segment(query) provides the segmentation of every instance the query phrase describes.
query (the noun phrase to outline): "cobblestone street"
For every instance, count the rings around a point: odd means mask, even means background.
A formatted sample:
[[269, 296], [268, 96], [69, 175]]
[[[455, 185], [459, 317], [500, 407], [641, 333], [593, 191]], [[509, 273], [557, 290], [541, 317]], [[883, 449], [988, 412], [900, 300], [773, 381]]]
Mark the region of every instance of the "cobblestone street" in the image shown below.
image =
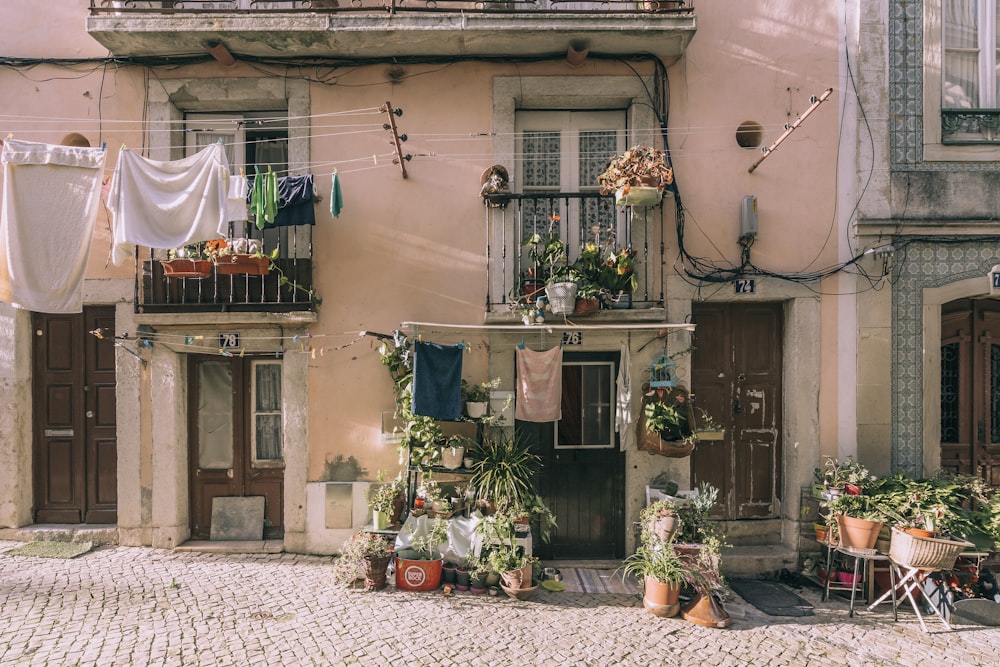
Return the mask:
[[[103, 547], [72, 560], [0, 556], [0, 661], [1, 665], [637, 665], [930, 665], [1000, 665], [1000, 629], [962, 625], [947, 633], [936, 619], [929, 620], [930, 633], [923, 633], [913, 613], [902, 610], [899, 623], [893, 623], [888, 607], [849, 619], [845, 601], [820, 602], [818, 590], [800, 592], [816, 607], [816, 616], [800, 618], [769, 617], [735, 596], [725, 604], [734, 621], [726, 630], [704, 628], [677, 618], [660, 620], [644, 611], [638, 596], [539, 591], [531, 601], [457, 593], [449, 599], [438, 593], [343, 591], [329, 584], [330, 558], [298, 555], [230, 555], [174, 552], [144, 548]], [[0, 551], [18, 544], [0, 541]]]

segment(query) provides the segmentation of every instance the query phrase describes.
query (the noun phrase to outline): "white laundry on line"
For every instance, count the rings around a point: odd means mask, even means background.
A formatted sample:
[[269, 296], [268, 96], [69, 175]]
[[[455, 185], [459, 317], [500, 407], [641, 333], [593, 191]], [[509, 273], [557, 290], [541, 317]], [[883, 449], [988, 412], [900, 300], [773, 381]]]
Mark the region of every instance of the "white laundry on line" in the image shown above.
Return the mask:
[[0, 160], [3, 164], [4, 179], [0, 220], [0, 299], [22, 308], [44, 313], [73, 313], [82, 311], [82, 285], [89, 257], [95, 221], [99, 205], [106, 151], [98, 148], [70, 147], [9, 139], [4, 142]]
[[170, 249], [225, 236], [230, 173], [223, 145], [215, 142], [188, 158], [172, 161], [149, 160], [125, 148], [120, 152], [107, 203], [114, 216], [112, 262], [118, 266], [132, 254], [136, 245], [160, 249]]

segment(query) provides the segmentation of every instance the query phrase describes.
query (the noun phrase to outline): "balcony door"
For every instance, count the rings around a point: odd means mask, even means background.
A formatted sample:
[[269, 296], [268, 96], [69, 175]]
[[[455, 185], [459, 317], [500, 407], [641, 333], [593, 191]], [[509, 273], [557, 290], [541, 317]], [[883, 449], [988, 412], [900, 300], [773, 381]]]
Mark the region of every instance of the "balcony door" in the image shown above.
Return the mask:
[[[518, 111], [515, 121], [515, 128], [519, 141], [519, 163], [514, 172], [516, 189], [523, 193], [598, 192], [597, 176], [603, 171], [612, 157], [625, 149], [625, 110], [606, 111]], [[576, 258], [583, 243], [606, 244], [609, 240], [619, 248], [631, 243], [625, 231], [624, 215], [616, 210], [611, 199], [549, 199], [536, 201], [524, 200], [520, 214], [518, 238], [522, 240], [535, 235], [557, 235], [565, 242], [570, 261]], [[521, 266], [526, 266], [528, 261], [524, 255]]]

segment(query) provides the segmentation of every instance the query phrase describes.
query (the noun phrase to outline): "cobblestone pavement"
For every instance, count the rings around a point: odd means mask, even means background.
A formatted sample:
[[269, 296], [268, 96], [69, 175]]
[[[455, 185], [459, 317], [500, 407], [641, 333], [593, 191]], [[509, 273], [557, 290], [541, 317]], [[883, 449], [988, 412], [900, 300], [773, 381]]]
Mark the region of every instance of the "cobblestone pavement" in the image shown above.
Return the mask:
[[[845, 601], [819, 602], [818, 590], [800, 593], [816, 606], [816, 616], [801, 618], [769, 617], [735, 596], [725, 604], [734, 621], [728, 630], [707, 629], [677, 618], [659, 619], [645, 612], [638, 596], [539, 592], [532, 600], [522, 602], [500, 597], [403, 592], [390, 588], [382, 592], [336, 589], [329, 583], [330, 558], [298, 555], [231, 555], [175, 552], [145, 548], [103, 547], [72, 560], [0, 556], [0, 665], [510, 665], [795, 665], [1000, 665], [1000, 628], [958, 626], [950, 633], [934, 618], [929, 622], [930, 633], [924, 634], [911, 610], [894, 623], [888, 610], [860, 613], [849, 620]], [[17, 544], [0, 541], [0, 552]]]

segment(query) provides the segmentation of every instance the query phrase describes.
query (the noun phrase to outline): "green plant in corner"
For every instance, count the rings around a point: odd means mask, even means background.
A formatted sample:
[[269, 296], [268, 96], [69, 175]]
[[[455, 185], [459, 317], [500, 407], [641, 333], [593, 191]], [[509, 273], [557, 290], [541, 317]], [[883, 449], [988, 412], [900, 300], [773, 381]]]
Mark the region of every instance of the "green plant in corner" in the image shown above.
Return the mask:
[[416, 552], [417, 556], [414, 560], [436, 560], [442, 556], [438, 549], [442, 543], [446, 542], [448, 521], [442, 518], [436, 518], [426, 522], [427, 530], [419, 535], [415, 535], [411, 532], [413, 536], [411, 543], [411, 548]]

